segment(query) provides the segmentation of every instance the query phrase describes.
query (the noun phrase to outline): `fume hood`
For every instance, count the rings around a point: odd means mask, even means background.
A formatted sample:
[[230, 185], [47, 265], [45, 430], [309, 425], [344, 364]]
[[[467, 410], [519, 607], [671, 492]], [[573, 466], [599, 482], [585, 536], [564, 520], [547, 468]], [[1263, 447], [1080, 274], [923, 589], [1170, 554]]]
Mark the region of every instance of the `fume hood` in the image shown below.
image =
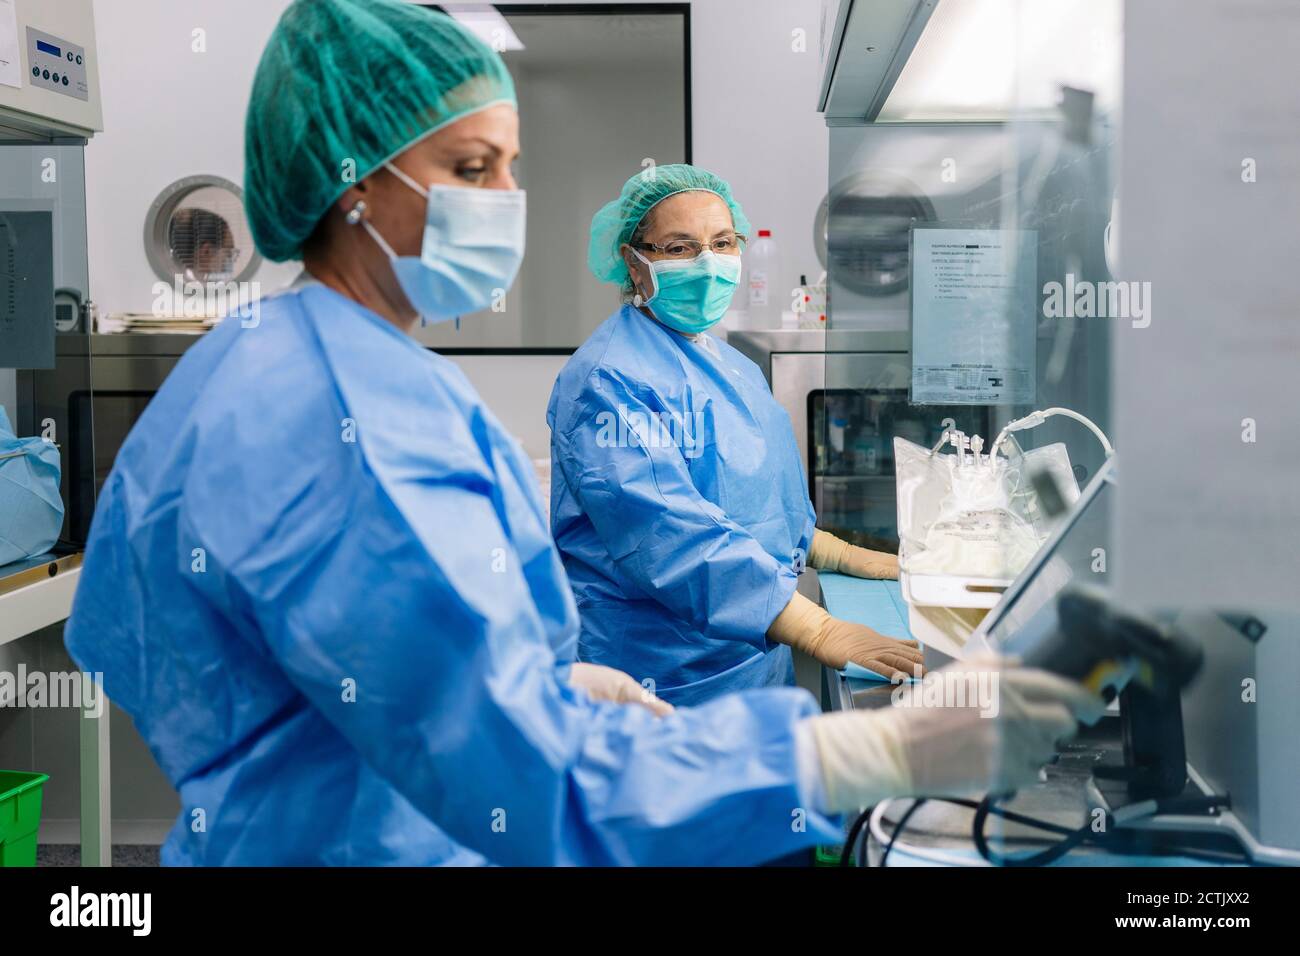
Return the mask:
[[1110, 112], [1117, 106], [1121, 62], [1122, 0], [824, 0], [822, 31], [823, 80], [818, 105], [829, 126], [908, 122], [999, 122], [1011, 117], [1050, 116], [1057, 106], [1063, 86], [1091, 92], [1097, 112]]

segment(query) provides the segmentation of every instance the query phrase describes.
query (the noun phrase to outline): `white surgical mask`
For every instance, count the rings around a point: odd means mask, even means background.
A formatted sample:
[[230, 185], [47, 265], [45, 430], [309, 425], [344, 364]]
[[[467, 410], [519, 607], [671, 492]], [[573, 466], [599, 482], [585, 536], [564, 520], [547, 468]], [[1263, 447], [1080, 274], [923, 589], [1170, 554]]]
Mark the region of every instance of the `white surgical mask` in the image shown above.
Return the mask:
[[368, 220], [362, 220], [365, 228], [390, 258], [396, 278], [414, 308], [429, 322], [443, 322], [488, 307], [511, 286], [520, 268], [525, 246], [526, 194], [523, 190], [502, 190], [434, 185], [426, 188], [389, 162], [384, 167], [427, 200], [425, 229], [420, 256], [398, 256]]

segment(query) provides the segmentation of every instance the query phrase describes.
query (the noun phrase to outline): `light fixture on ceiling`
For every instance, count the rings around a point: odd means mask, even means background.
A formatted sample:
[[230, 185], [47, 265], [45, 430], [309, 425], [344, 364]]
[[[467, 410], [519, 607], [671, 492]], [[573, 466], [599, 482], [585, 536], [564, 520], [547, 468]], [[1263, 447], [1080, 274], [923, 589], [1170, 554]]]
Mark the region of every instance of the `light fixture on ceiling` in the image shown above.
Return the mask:
[[1054, 109], [1063, 85], [1092, 92], [1103, 110], [1118, 105], [1122, 46], [1122, 0], [940, 0], [879, 115], [881, 121], [992, 120]]

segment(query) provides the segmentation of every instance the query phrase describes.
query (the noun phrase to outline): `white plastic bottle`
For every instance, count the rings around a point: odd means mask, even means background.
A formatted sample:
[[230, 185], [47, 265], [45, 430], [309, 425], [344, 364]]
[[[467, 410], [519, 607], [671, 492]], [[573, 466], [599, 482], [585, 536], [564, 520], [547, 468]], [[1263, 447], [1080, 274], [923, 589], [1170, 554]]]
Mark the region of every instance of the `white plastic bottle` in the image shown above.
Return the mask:
[[784, 300], [775, 276], [777, 248], [769, 230], [759, 230], [755, 241], [751, 243], [745, 254], [748, 324], [752, 329], [772, 329], [780, 327]]

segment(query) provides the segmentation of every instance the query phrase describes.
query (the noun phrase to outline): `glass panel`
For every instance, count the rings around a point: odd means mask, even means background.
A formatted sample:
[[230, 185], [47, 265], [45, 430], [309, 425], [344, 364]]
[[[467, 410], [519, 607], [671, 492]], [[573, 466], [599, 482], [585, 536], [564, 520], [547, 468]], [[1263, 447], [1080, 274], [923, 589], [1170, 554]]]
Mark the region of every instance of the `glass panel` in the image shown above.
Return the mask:
[[987, 418], [982, 409], [953, 406], [929, 406], [924, 409], [909, 404], [907, 389], [866, 386], [814, 392], [809, 396], [810, 452], [818, 526], [860, 546], [894, 552], [898, 547], [893, 436], [899, 436], [932, 448], [949, 422], [970, 434], [985, 431]]
[[93, 489], [79, 480], [74, 453], [80, 442], [93, 449], [93, 433], [89, 414], [78, 415], [77, 406], [91, 396], [90, 353], [86, 316], [89, 299], [85, 206], [84, 145], [79, 141], [67, 144], [0, 143], [0, 401], [14, 434], [0, 434], [0, 477], [5, 478], [0, 512], [0, 577], [26, 567], [44, 554], [50, 538], [57, 536], [56, 553], [76, 548], [85, 540], [69, 519], [72, 508], [65, 507], [61, 521], [57, 509], [87, 494], [93, 508]]
[[[685, 18], [681, 13], [550, 12], [498, 5], [522, 49], [513, 49], [508, 33], [500, 36], [504, 59], [514, 78], [520, 101], [522, 154], [515, 171], [520, 187], [528, 191], [527, 253], [519, 276], [496, 312], [486, 311], [463, 321], [416, 328], [416, 338], [434, 348], [574, 349], [619, 305], [619, 290], [592, 277], [586, 265], [591, 218], [598, 208], [618, 194], [624, 182], [648, 163], [682, 163], [687, 157]], [[553, 121], [559, 108], [567, 118], [562, 124]]]
[[242, 207], [241, 197], [230, 190], [216, 186], [199, 187], [188, 194], [171, 213], [165, 226], [167, 239], [168, 281], [178, 273], [189, 281], [205, 282], [227, 280], [243, 274], [255, 254], [253, 241]]
[[[897, 548], [892, 441], [898, 437], [932, 448], [947, 426], [983, 438], [985, 455], [1002, 426], [1037, 409], [1065, 406], [1109, 429], [1109, 336], [1116, 296], [1107, 266], [1106, 235], [1112, 202], [1114, 141], [1122, 40], [1114, 3], [943, 0], [898, 84], [911, 105], [891, 118], [998, 115], [998, 122], [908, 122], [832, 128], [828, 244], [829, 301], [825, 393], [812, 410], [814, 493], [821, 527], [856, 534], [858, 543]], [[1102, 446], [1085, 428], [1065, 418], [1051, 418], [1042, 426], [1016, 434], [1025, 450], [1064, 441], [1080, 488], [1105, 460]], [[979, 54], [962, 71], [968, 90], [996, 86], [998, 111], [952, 111], [950, 66], [936, 51], [955, 37]], [[864, 375], [865, 364], [846, 360], [845, 352], [871, 349], [869, 336], [902, 332], [909, 352], [896, 356], [897, 378], [883, 384]], [[976, 12], [996, 6], [997, 42], [990, 47], [976, 41]], [[924, 377], [913, 375], [919, 334], [928, 347]], [[1031, 387], [1012, 390], [1019, 374]]]

